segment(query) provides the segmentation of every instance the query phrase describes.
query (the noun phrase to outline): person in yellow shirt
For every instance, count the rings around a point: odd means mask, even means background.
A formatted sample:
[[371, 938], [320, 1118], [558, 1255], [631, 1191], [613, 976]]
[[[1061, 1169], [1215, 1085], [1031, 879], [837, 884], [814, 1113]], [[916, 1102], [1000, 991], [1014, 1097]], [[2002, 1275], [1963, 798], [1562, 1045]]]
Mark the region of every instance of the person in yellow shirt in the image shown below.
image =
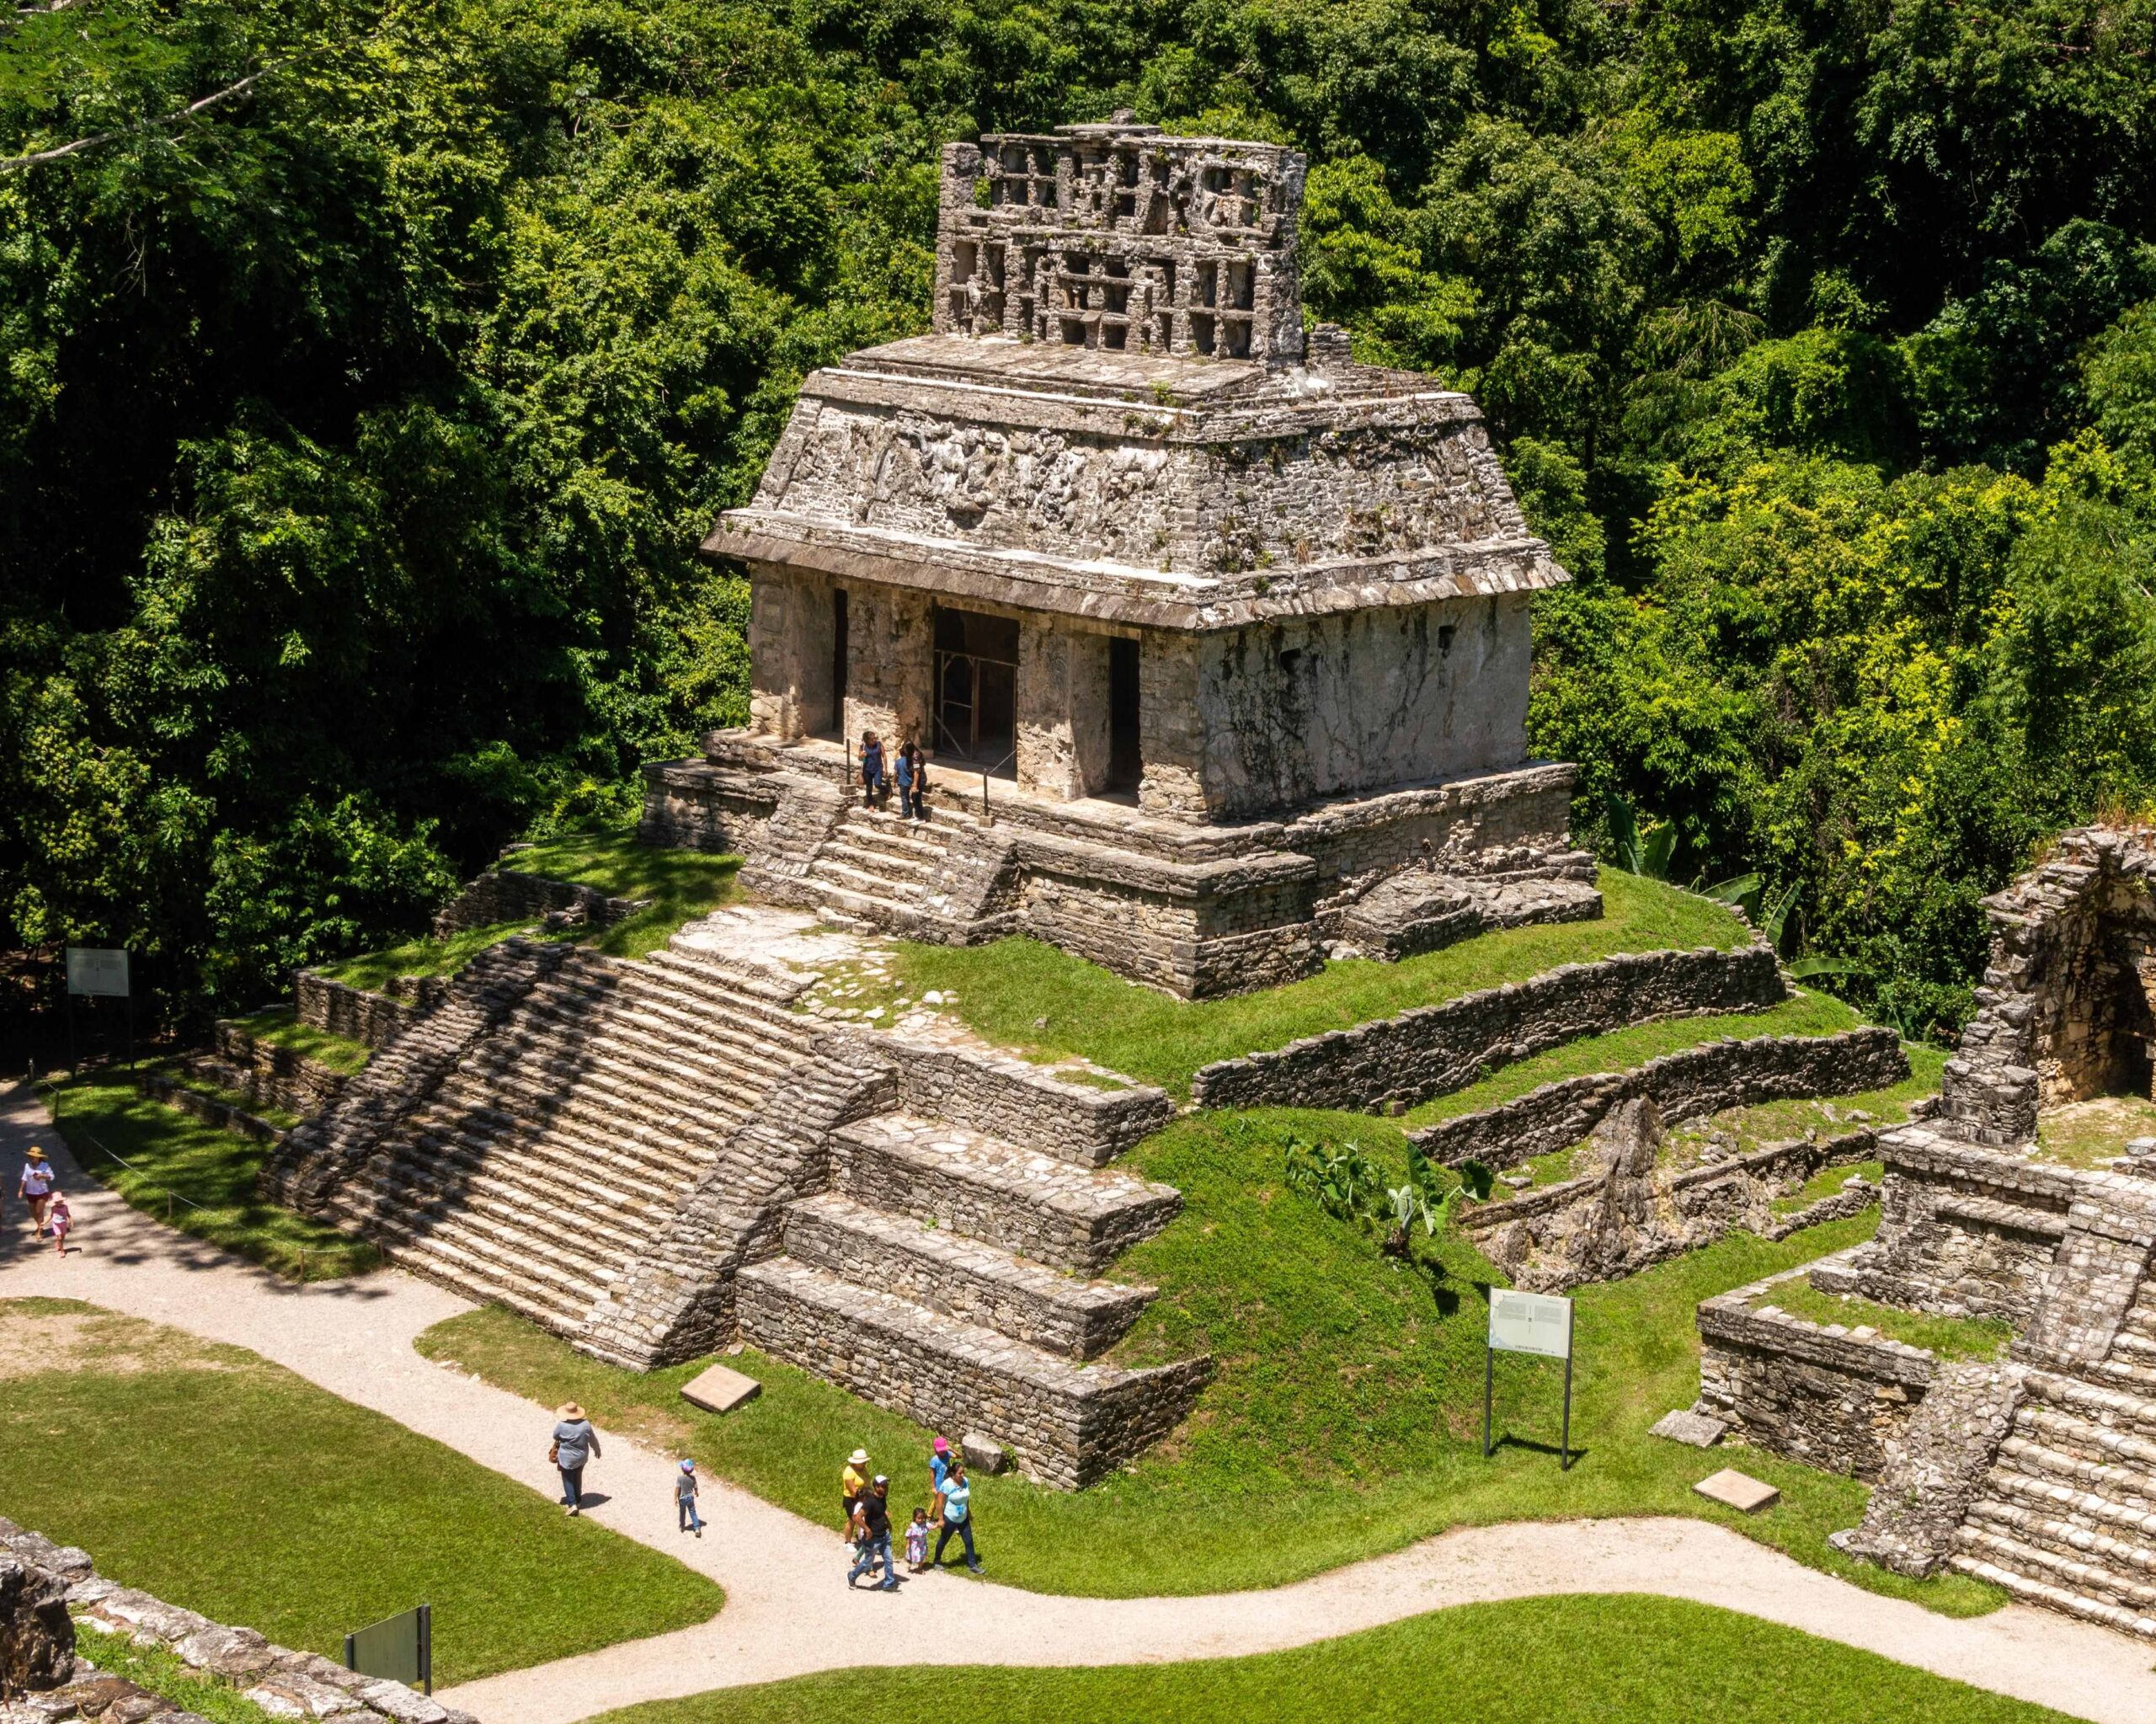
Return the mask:
[[858, 1499], [868, 1490], [870, 1457], [865, 1449], [857, 1448], [850, 1457], [841, 1476], [842, 1502], [842, 1533], [850, 1542], [853, 1535], [852, 1524]]

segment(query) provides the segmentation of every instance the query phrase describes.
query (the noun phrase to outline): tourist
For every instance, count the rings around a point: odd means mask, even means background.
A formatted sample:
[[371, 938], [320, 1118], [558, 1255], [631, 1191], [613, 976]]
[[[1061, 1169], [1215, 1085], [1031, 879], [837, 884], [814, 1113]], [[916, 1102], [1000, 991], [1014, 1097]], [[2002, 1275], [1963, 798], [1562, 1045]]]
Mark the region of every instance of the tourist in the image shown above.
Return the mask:
[[51, 1193], [49, 1217], [51, 1229], [55, 1243], [56, 1255], [65, 1256], [67, 1237], [72, 1225], [72, 1215], [63, 1193], [56, 1189]]
[[692, 1459], [684, 1459], [680, 1463], [675, 1489], [677, 1505], [677, 1520], [680, 1531], [693, 1531], [696, 1537], [701, 1539], [703, 1525], [696, 1509], [698, 1486]]
[[855, 1524], [860, 1537], [856, 1561], [848, 1572], [847, 1583], [851, 1590], [864, 1572], [872, 1572], [880, 1561], [883, 1573], [882, 1589], [897, 1590], [899, 1584], [893, 1564], [890, 1529], [887, 1501], [889, 1480], [879, 1474], [857, 1501]]
[[929, 1529], [926, 1508], [917, 1506], [905, 1535], [905, 1556], [910, 1573], [921, 1573], [926, 1563]]
[[941, 1494], [952, 1463], [951, 1445], [944, 1437], [938, 1435], [933, 1439], [930, 1465], [932, 1494]]
[[872, 730], [865, 733], [861, 744], [859, 760], [861, 775], [864, 787], [864, 806], [874, 808], [883, 801], [885, 790], [885, 762], [883, 747], [877, 733]]
[[581, 1407], [573, 1401], [562, 1405], [548, 1458], [559, 1471], [563, 1493], [561, 1500], [568, 1516], [579, 1516], [583, 1497], [583, 1472], [589, 1460], [600, 1457], [601, 1451], [597, 1435]]
[[866, 1469], [870, 1465], [870, 1457], [865, 1449], [856, 1448], [841, 1474], [842, 1504], [842, 1525], [848, 1538], [851, 1539], [858, 1500], [867, 1489], [868, 1476]]
[[26, 1204], [33, 1221], [36, 1237], [43, 1238], [46, 1226], [49, 1197], [56, 1182], [54, 1172], [43, 1150], [34, 1145], [26, 1152], [26, 1161], [19, 1180], [19, 1198]]
[[914, 813], [914, 792], [919, 750], [916, 745], [910, 739], [899, 750], [894, 765], [894, 776], [899, 793], [902, 818], [911, 819]]
[[931, 1566], [941, 1566], [945, 1548], [954, 1532], [960, 1538], [969, 1570], [978, 1574], [981, 1569], [975, 1546], [970, 1509], [970, 1487], [963, 1463], [953, 1460], [939, 1495], [936, 1517], [942, 1527], [936, 1546]]
[[907, 745], [913, 752], [913, 783], [912, 818], [918, 822], [924, 822], [928, 819], [926, 799], [930, 787], [929, 774], [926, 759], [915, 745], [910, 743]]

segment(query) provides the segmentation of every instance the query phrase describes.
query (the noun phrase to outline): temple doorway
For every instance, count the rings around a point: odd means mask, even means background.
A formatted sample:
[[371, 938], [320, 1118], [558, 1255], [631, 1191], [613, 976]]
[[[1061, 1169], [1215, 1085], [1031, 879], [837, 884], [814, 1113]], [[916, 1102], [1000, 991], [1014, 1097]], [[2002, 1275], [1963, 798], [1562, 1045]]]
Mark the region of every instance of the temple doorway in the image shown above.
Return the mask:
[[939, 606], [934, 615], [936, 676], [935, 745], [937, 754], [975, 762], [992, 771], [1008, 764], [1015, 753], [1018, 625], [1015, 619]]
[[1134, 638], [1112, 637], [1108, 643], [1108, 762], [1104, 789], [1110, 793], [1134, 793], [1139, 788], [1142, 769], [1140, 747], [1139, 642]]
[[832, 658], [830, 672], [831, 704], [828, 721], [829, 733], [843, 736], [846, 733], [846, 710], [850, 644], [848, 593], [842, 588], [833, 588]]

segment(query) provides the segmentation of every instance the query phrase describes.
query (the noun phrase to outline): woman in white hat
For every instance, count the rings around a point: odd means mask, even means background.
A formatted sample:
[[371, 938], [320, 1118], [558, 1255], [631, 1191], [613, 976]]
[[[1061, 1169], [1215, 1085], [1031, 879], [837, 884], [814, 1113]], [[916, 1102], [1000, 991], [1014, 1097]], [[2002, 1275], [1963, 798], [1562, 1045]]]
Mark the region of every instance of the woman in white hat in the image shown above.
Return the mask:
[[850, 1456], [841, 1475], [843, 1535], [850, 1543], [853, 1537], [853, 1524], [858, 1500], [869, 1487], [871, 1459], [866, 1449], [857, 1448]]
[[55, 1182], [55, 1175], [43, 1150], [34, 1145], [27, 1150], [26, 1161], [19, 1180], [19, 1198], [27, 1204], [33, 1220], [35, 1236], [41, 1239], [45, 1232], [50, 1198]]

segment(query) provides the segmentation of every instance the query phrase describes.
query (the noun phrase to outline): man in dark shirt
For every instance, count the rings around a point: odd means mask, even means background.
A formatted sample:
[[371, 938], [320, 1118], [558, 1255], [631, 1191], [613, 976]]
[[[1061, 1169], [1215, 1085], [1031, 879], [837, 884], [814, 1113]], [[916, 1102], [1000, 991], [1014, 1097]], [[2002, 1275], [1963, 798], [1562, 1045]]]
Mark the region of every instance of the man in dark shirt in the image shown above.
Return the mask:
[[850, 1590], [862, 1573], [873, 1571], [879, 1559], [884, 1573], [880, 1589], [896, 1590], [899, 1585], [893, 1563], [889, 1519], [887, 1502], [889, 1481], [885, 1475], [874, 1477], [869, 1490], [857, 1501], [854, 1524], [860, 1539], [858, 1556], [847, 1577]]

